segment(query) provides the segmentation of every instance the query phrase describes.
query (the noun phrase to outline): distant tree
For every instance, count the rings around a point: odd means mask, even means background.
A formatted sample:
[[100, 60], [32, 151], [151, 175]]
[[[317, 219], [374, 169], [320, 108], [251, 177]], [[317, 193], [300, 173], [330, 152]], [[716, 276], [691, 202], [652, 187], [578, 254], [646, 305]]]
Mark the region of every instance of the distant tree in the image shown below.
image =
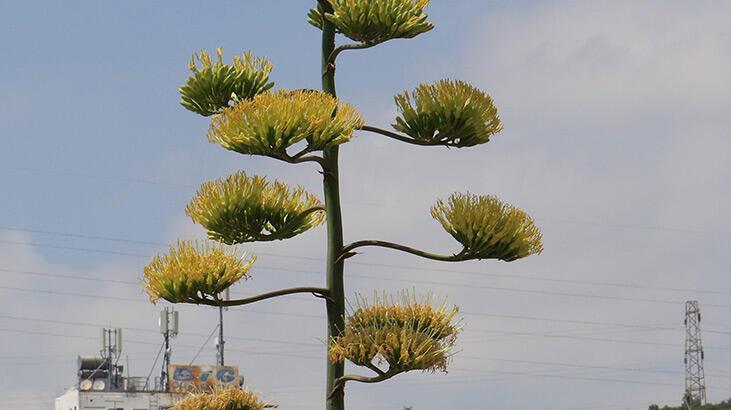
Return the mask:
[[[165, 254], [156, 256], [145, 269], [145, 285], [153, 303], [161, 298], [174, 303], [187, 303], [217, 306], [239, 306], [279, 296], [300, 293], [311, 294], [325, 301], [328, 324], [326, 410], [343, 410], [345, 382], [376, 383], [412, 370], [445, 370], [461, 324], [455, 318], [458, 309], [443, 304], [434, 306], [431, 299], [403, 293], [396, 297], [359, 298], [347, 317], [344, 293], [344, 264], [359, 248], [376, 246], [396, 250], [433, 260], [454, 262], [478, 259], [513, 261], [542, 251], [541, 234], [531, 218], [519, 209], [492, 196], [457, 193], [435, 203], [430, 213], [462, 247], [458, 252], [442, 255], [383, 240], [362, 240], [344, 244], [340, 199], [339, 146], [350, 141], [359, 130], [420, 146], [469, 147], [487, 142], [503, 128], [491, 96], [463, 81], [441, 80], [395, 96], [398, 113], [390, 131], [367, 124], [353, 106], [337, 100], [335, 84], [336, 60], [343, 51], [369, 48], [392, 39], [414, 37], [434, 28], [423, 11], [429, 0], [319, 0], [308, 16], [309, 22], [322, 32], [321, 90], [274, 90], [269, 77], [273, 66], [265, 59], [247, 53], [225, 64], [220, 48], [214, 56], [204, 51], [195, 54], [189, 65], [192, 74], [180, 89], [182, 106], [212, 120], [206, 138], [228, 150], [242, 154], [266, 156], [292, 164], [312, 163], [318, 166], [323, 177], [323, 201], [301, 188], [240, 172], [202, 185], [185, 212], [204, 227], [213, 242], [180, 241]], [[247, 277], [255, 256], [242, 257], [226, 245], [288, 239], [324, 223], [327, 227], [326, 287], [294, 287], [237, 300], [222, 300], [222, 291]], [[371, 370], [372, 376], [344, 375], [344, 360]], [[238, 397], [260, 403], [248, 395], [228, 394], [226, 404]], [[341, 34], [354, 42], [336, 46], [336, 34]], [[205, 398], [191, 403], [215, 402]]]
[[[691, 406], [691, 410], [731, 410], [731, 399], [714, 404], [708, 403], [704, 405], [700, 405], [700, 403], [696, 403]], [[676, 407], [668, 406], [660, 407], [657, 405], [653, 404], [649, 406], [648, 410], [687, 410], [687, 406], [683, 405]]]

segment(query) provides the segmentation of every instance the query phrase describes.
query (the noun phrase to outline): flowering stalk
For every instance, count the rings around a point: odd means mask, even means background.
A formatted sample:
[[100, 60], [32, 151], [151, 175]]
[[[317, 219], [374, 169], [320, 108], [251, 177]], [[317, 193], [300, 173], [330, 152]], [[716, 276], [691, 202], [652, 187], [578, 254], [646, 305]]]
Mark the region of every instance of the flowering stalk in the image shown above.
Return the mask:
[[[340, 257], [343, 247], [343, 239], [342, 216], [339, 191], [338, 155], [339, 147], [334, 146], [325, 149], [323, 153], [323, 184], [325, 205], [327, 217], [327, 251], [326, 268], [327, 286], [330, 298], [327, 303], [328, 335], [328, 340], [340, 335], [345, 325], [344, 267], [343, 261]], [[335, 78], [335, 64], [329, 60], [335, 48], [335, 26], [326, 19], [322, 19], [322, 54], [321, 59], [322, 81], [322, 91], [336, 97]], [[342, 388], [335, 394], [329, 394], [335, 390], [336, 380], [344, 376], [344, 362], [332, 362], [326, 358], [327, 371], [326, 378], [326, 410], [345, 410], [344, 397]], [[332, 12], [332, 7], [328, 1], [320, 0], [319, 4], [323, 12]]]

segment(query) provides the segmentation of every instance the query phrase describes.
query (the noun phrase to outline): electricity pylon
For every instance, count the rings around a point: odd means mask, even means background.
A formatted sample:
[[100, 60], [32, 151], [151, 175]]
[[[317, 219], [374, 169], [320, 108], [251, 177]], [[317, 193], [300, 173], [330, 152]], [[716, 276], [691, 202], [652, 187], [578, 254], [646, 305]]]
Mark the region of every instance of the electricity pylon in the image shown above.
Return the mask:
[[687, 301], [685, 311], [685, 328], [686, 332], [685, 345], [685, 383], [684, 402], [688, 410], [696, 406], [704, 405], [706, 402], [706, 392], [703, 362], [704, 358], [704, 354], [701, 337], [701, 331], [700, 326], [701, 316], [698, 301]]

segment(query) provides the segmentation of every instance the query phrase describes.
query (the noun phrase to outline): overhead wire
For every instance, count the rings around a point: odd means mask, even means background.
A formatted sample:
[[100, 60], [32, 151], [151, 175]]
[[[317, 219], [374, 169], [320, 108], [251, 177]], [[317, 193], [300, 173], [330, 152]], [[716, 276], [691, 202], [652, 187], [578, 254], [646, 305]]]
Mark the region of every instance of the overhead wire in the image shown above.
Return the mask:
[[[106, 180], [119, 182], [163, 186], [186, 190], [197, 189], [195, 185], [177, 183], [166, 181], [153, 180], [144, 178], [137, 178], [121, 177], [102, 175], [96, 173], [92, 174], [42, 169], [38, 168], [14, 166], [5, 164], [0, 164], [0, 168], [24, 172], [33, 172], [51, 175], [56, 175], [70, 177], [76, 177], [99, 180]], [[639, 230], [675, 233], [686, 233], [703, 235], [722, 236], [731, 236], [731, 233], [727, 232], [688, 228], [684, 228], [611, 223], [581, 220], [574, 220], [562, 218], [537, 218], [537, 220], [547, 222], [556, 223], [586, 225], [605, 228]], [[363, 201], [342, 200], [341, 203], [367, 207], [376, 207], [392, 209], [400, 209], [412, 211], [424, 211], [421, 207], [406, 206], [402, 204], [386, 204]]]
[[[482, 285], [467, 285], [444, 282], [419, 280], [410, 280], [368, 275], [353, 274], [352, 277], [356, 277], [389, 281], [402, 281], [412, 283], [420, 283], [433, 285], [464, 288], [471, 289], [480, 289], [521, 293], [551, 295], [558, 296], [597, 299], [641, 302], [657, 304], [680, 304], [685, 302], [683, 301], [617, 296], [571, 292], [555, 291], [536, 289], [529, 289]], [[84, 248], [33, 243], [14, 241], [0, 240], [0, 243], [10, 243], [19, 245], [34, 246], [47, 246], [58, 249], [86, 251], [101, 253], [107, 253], [124, 256], [145, 257], [149, 257], [150, 255], [139, 254]], [[731, 309], [731, 305], [727, 304], [704, 303], [704, 307]], [[385, 266], [392, 266], [388, 265], [381, 264]]]
[[[468, 271], [455, 269], [433, 268], [369, 262], [349, 261], [349, 264], [357, 265], [383, 267], [412, 270], [422, 270], [440, 272], [456, 273], [460, 274], [503, 278], [586, 285], [655, 290], [687, 293], [688, 292], [727, 295], [731, 295], [731, 291], [704, 289], [694, 289], [611, 282], [581, 280], [529, 275], [522, 275]], [[15, 227], [0, 226], [0, 230], [5, 230], [47, 234], [97, 240], [101, 240], [166, 247], [170, 245], [161, 242], [125, 239], [108, 236], [89, 235], [56, 231], [30, 229]], [[96, 253], [108, 253], [120, 256], [142, 257], [149, 258], [151, 255], [66, 246], [59, 246], [51, 244], [41, 244], [7, 240], [0, 240], [0, 243], [45, 247]], [[318, 261], [323, 261], [325, 258], [310, 257], [299, 255], [289, 255], [266, 252], [259, 252], [260, 255]]]

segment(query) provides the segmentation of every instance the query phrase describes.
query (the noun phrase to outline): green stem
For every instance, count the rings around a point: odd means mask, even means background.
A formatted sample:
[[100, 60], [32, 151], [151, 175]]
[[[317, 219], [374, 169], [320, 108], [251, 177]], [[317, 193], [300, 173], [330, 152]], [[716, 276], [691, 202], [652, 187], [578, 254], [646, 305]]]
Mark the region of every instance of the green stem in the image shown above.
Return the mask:
[[461, 147], [459, 144], [450, 142], [446, 139], [420, 140], [409, 137], [373, 126], [364, 125], [360, 129], [364, 131], [367, 131], [378, 134], [400, 141], [415, 145], [428, 146], [434, 146]]
[[353, 255], [350, 253], [356, 248], [368, 246], [375, 246], [393, 249], [408, 253], [425, 258], [435, 260], [449, 262], [463, 261], [471, 259], [475, 259], [464, 250], [459, 253], [451, 255], [441, 255], [419, 250], [411, 247], [390, 242], [378, 240], [364, 240], [360, 241], [354, 242], [344, 247], [341, 254], [343, 259]]
[[315, 287], [297, 287], [295, 288], [291, 288], [283, 289], [262, 294], [242, 299], [226, 300], [202, 298], [198, 298], [194, 303], [222, 307], [241, 306], [276, 297], [300, 293], [310, 293], [318, 297], [329, 298], [329, 290], [327, 289]]
[[[323, 181], [324, 195], [327, 217], [327, 232], [328, 240], [326, 268], [327, 283], [330, 299], [327, 300], [328, 340], [338, 336], [344, 328], [345, 302], [343, 276], [343, 262], [340, 258], [343, 246], [343, 234], [338, 175], [338, 146], [324, 149], [323, 158]], [[335, 48], [335, 27], [327, 19], [323, 19], [322, 26], [322, 53], [321, 57], [322, 87], [323, 91], [336, 97], [335, 80], [335, 65], [328, 60]], [[326, 410], [345, 410], [344, 395], [342, 389], [331, 395], [336, 386], [336, 380], [344, 376], [344, 362], [331, 362], [327, 359], [326, 392]], [[328, 1], [319, 1], [323, 13], [332, 12], [332, 7]]]
[[353, 44], [348, 44], [342, 45], [334, 49], [332, 53], [329, 55], [328, 62], [334, 65], [338, 55], [342, 52], [346, 50], [366, 49], [374, 46], [379, 43], [355, 43]]
[[354, 381], [364, 383], [377, 383], [391, 378], [403, 372], [404, 371], [394, 371], [392, 372], [389, 368], [389, 371], [385, 372], [380, 371], [376, 377], [370, 377], [358, 375], [345, 375], [337, 379], [335, 383], [335, 386], [331, 393], [331, 397], [340, 393], [341, 395], [344, 390], [346, 382], [350, 381]]

